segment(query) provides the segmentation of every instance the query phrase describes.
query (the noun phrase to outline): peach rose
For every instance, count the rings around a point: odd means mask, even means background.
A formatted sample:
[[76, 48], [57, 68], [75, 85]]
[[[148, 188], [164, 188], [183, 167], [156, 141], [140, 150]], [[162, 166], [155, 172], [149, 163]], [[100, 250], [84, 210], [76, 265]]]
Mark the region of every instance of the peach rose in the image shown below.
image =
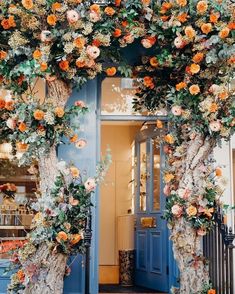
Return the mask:
[[222, 39], [223, 39], [227, 38], [230, 32], [230, 29], [227, 27], [223, 28], [219, 33], [219, 37]]
[[217, 177], [221, 177], [223, 173], [222, 174], [222, 169], [219, 167], [218, 166], [215, 170], [215, 173]]
[[181, 217], [181, 216], [183, 212], [183, 208], [177, 204], [176, 204], [172, 206], [171, 210], [172, 214], [176, 217]]
[[219, 18], [220, 18], [220, 13], [218, 12], [214, 13], [211, 13], [210, 16], [210, 22], [213, 23], [217, 23]]
[[52, 10], [57, 11], [61, 9], [62, 8], [62, 4], [57, 2], [56, 2], [52, 4]]
[[197, 7], [197, 11], [199, 14], [203, 14], [207, 11], [208, 7], [207, 1], [199, 1], [197, 4], [196, 9]]
[[73, 245], [77, 244], [82, 238], [83, 237], [79, 234], [75, 234], [71, 235], [70, 243]]
[[211, 32], [212, 28], [212, 27], [211, 23], [204, 23], [203, 25], [202, 23], [201, 30], [204, 34], [207, 34]]
[[40, 70], [43, 72], [47, 70], [48, 68], [48, 66], [46, 62], [41, 62], [40, 65]]
[[29, 10], [33, 8], [33, 1], [31, 0], [22, 0], [22, 4], [24, 8]]
[[61, 107], [56, 107], [55, 110], [55, 115], [60, 118], [62, 118], [64, 116], [65, 112], [63, 108]]
[[196, 35], [196, 31], [191, 27], [193, 26], [187, 26], [185, 29], [185, 34], [188, 38], [193, 39]]
[[190, 68], [190, 72], [193, 74], [195, 74], [199, 72], [200, 70], [200, 65], [194, 63], [192, 64], [191, 64]]
[[173, 136], [171, 134], [167, 134], [164, 138], [165, 142], [169, 144], [174, 144], [175, 140]]
[[143, 80], [144, 87], [145, 86], [149, 88], [152, 89], [154, 88], [154, 85], [153, 78], [149, 76], [145, 76]]
[[20, 123], [18, 127], [19, 131], [24, 132], [26, 131], [27, 127], [25, 123], [24, 122], [20, 122]]
[[218, 105], [214, 102], [212, 103], [211, 104], [209, 110], [211, 113], [215, 113], [218, 109]]
[[186, 212], [189, 217], [190, 216], [195, 216], [197, 213], [197, 208], [195, 206], [191, 205], [186, 209]]
[[84, 37], [77, 37], [73, 42], [73, 43], [77, 48], [82, 49], [84, 48], [86, 41]]
[[108, 16], [113, 16], [115, 14], [115, 10], [111, 7], [106, 7], [104, 11]]
[[55, 26], [57, 21], [57, 19], [56, 15], [52, 14], [50, 15], [48, 15], [47, 18], [47, 23], [52, 26]]
[[212, 289], [208, 290], [207, 294], [216, 294], [216, 290]]
[[204, 56], [204, 53], [199, 52], [195, 54], [192, 59], [195, 63], [199, 63], [203, 60]]
[[40, 120], [44, 119], [45, 114], [42, 110], [36, 109], [38, 110], [35, 110], [33, 115], [36, 120]]
[[99, 21], [101, 17], [99, 16], [101, 15], [93, 11], [91, 11], [89, 15], [91, 22], [95, 22], [94, 23]]
[[196, 95], [200, 93], [200, 87], [196, 84], [193, 85], [189, 87], [189, 91], [191, 95]]
[[67, 11], [67, 19], [70, 24], [72, 24], [76, 23], [79, 19], [79, 15], [77, 11], [75, 10], [71, 10]]
[[179, 91], [182, 89], [184, 89], [188, 86], [187, 85], [185, 82], [181, 82], [176, 85], [176, 90]]
[[187, 0], [176, 0], [176, 2], [179, 6], [183, 7], [187, 5]]
[[56, 238], [57, 242], [62, 243], [60, 242], [64, 242], [68, 240], [68, 236], [67, 235], [64, 231], [60, 231], [57, 235]]
[[6, 59], [8, 55], [7, 52], [6, 52], [2, 50], [0, 52], [0, 60], [2, 60]]
[[186, 22], [188, 18], [188, 14], [186, 13], [182, 13], [177, 16], [177, 20], [182, 23]]
[[80, 176], [80, 172], [79, 169], [74, 166], [71, 166], [70, 168], [70, 172], [73, 178], [78, 178]]
[[122, 31], [120, 29], [116, 28], [113, 33], [113, 36], [117, 38], [121, 36], [122, 35]]

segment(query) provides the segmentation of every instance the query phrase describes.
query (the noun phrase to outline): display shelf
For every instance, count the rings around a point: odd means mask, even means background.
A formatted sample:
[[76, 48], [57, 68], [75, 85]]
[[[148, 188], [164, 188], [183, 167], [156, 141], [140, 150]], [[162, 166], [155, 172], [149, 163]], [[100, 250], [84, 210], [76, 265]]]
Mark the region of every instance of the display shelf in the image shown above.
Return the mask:
[[0, 225], [0, 230], [23, 230], [27, 228], [27, 226], [14, 226]]
[[[0, 242], [3, 241], [23, 241], [27, 239], [27, 237], [0, 237]], [[1, 242], [0, 244], [1, 246]]]

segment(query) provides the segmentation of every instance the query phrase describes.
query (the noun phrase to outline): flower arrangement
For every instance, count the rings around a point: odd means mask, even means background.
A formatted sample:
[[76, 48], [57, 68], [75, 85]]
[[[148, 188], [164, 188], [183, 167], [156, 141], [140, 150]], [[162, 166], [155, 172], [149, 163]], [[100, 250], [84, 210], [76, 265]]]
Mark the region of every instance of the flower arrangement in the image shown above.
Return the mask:
[[[21, 164], [29, 164], [34, 159], [38, 159], [40, 155], [47, 153], [52, 145], [61, 144], [62, 136], [66, 136], [69, 140], [69, 142], [74, 144], [78, 148], [83, 148], [86, 144], [86, 140], [78, 138], [78, 134], [74, 131], [80, 128], [78, 124], [74, 123], [74, 118], [86, 113], [88, 109], [82, 101], [76, 101], [74, 105], [66, 108], [53, 106], [51, 103], [45, 103], [41, 105], [37, 103], [14, 102], [12, 99], [11, 110], [1, 109], [6, 112], [2, 116], [1, 134], [3, 135], [3, 141], [7, 137], [15, 149], [15, 152], [20, 151], [23, 155], [18, 162]], [[4, 99], [1, 99], [2, 103], [4, 106]]]
[[4, 198], [14, 198], [14, 196], [17, 190], [17, 186], [16, 188], [15, 184], [11, 183], [5, 183], [7, 184], [0, 185], [0, 193], [1, 191], [4, 195]]

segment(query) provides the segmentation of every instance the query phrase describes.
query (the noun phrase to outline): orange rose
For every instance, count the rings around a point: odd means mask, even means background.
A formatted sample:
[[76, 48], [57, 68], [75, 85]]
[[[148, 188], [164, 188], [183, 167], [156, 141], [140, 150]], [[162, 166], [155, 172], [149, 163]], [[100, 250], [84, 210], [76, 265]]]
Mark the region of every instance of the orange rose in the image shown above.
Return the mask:
[[71, 166], [70, 168], [70, 172], [73, 178], [78, 178], [80, 176], [80, 172], [79, 169], [74, 166]]
[[63, 60], [59, 62], [59, 66], [61, 70], [66, 71], [68, 71], [69, 67], [69, 62], [67, 60]]
[[73, 43], [77, 48], [82, 49], [84, 48], [86, 42], [85, 38], [81, 37], [77, 37], [73, 42]]
[[117, 71], [115, 67], [111, 67], [106, 69], [106, 74], [109, 76], [114, 76], [115, 75]]
[[235, 22], [230, 22], [227, 27], [231, 30], [235, 30]]
[[150, 0], [141, 0], [144, 6], [149, 6], [151, 2]]
[[158, 129], [162, 129], [163, 127], [163, 122], [161, 120], [157, 120], [156, 123], [156, 125]]
[[212, 28], [212, 27], [211, 23], [204, 23], [203, 25], [202, 23], [201, 30], [204, 34], [207, 34], [211, 32]]
[[189, 91], [191, 95], [196, 95], [200, 93], [200, 87], [196, 84], [193, 85], [189, 87]]
[[74, 134], [70, 139], [71, 144], [72, 143], [76, 143], [78, 139], [78, 135], [76, 134]]
[[210, 108], [211, 109], [209, 109], [211, 113], [215, 113], [218, 109], [218, 105], [215, 103], [211, 103]]
[[119, 7], [121, 3], [121, 0], [115, 0], [115, 6]]
[[67, 235], [64, 231], [60, 231], [57, 235], [56, 239], [60, 244], [62, 240], [64, 242], [68, 240], [68, 236]]
[[93, 12], [97, 13], [98, 15], [100, 12], [100, 6], [98, 4], [94, 4], [90, 6], [90, 10]]
[[49, 15], [48, 15], [47, 19], [47, 23], [52, 26], [55, 26], [57, 21], [57, 17], [53, 14]]
[[55, 115], [60, 118], [62, 118], [64, 116], [65, 112], [63, 108], [61, 107], [56, 107], [55, 110]]
[[15, 19], [14, 21], [14, 16], [9, 16], [9, 18], [7, 19], [3, 19], [1, 22], [2, 27], [6, 30], [10, 29], [11, 28], [16, 26]]
[[44, 119], [44, 117], [45, 113], [41, 110], [38, 109], [34, 111], [34, 117], [36, 120], [40, 120]]
[[115, 10], [111, 7], [106, 7], [104, 11], [108, 16], [113, 16], [115, 14]]
[[25, 279], [25, 275], [23, 270], [19, 270], [16, 274], [18, 279], [21, 283], [23, 283]]
[[188, 14], [186, 13], [182, 13], [177, 16], [177, 20], [181, 22], [182, 23], [186, 22], [188, 18]]
[[213, 23], [217, 23], [218, 20], [220, 16], [220, 13], [218, 12], [216, 13], [211, 13], [210, 16], [210, 22]]
[[37, 51], [36, 49], [33, 53], [33, 58], [35, 59], [39, 59], [43, 56], [42, 55], [41, 51], [37, 49]]
[[171, 134], [167, 134], [164, 138], [165, 142], [167, 142], [169, 144], [174, 144], [175, 140], [173, 136]]
[[48, 66], [46, 62], [42, 62], [41, 64], [40, 62], [40, 70], [43, 72], [47, 70]]
[[22, 0], [22, 4], [25, 9], [29, 9], [29, 10], [33, 8], [33, 1], [31, 0]]
[[25, 132], [27, 128], [27, 127], [25, 123], [23, 122], [22, 121], [19, 125], [18, 129], [20, 130], [18, 131]]
[[70, 236], [72, 237], [71, 238], [70, 243], [73, 245], [77, 244], [82, 238], [83, 237], [79, 234], [74, 234]]
[[194, 63], [192, 64], [191, 64], [190, 68], [190, 72], [193, 74], [195, 74], [199, 72], [200, 70], [200, 65]]
[[216, 290], [212, 289], [208, 290], [207, 294], [216, 294]]
[[76, 65], [78, 68], [82, 68], [85, 67], [86, 64], [84, 60], [78, 59], [76, 61]]
[[204, 56], [204, 54], [200, 52], [199, 52], [195, 54], [192, 59], [195, 63], [199, 63], [203, 60]]
[[167, 183], [171, 182], [174, 178], [174, 175], [170, 173], [166, 173], [164, 176], [164, 182]]
[[222, 175], [222, 169], [218, 167], [215, 169], [215, 173], [217, 177], [221, 177]]
[[156, 57], [152, 57], [151, 59], [150, 57], [150, 63], [152, 67], [158, 67], [159, 63]]
[[230, 29], [228, 27], [224, 27], [219, 33], [219, 37], [222, 39], [227, 38], [230, 32]]
[[176, 90], [179, 91], [182, 89], [184, 89], [188, 86], [187, 85], [185, 82], [181, 82], [176, 85]]
[[6, 54], [8, 53], [4, 51], [0, 51], [0, 60], [2, 60], [6, 59], [8, 54]]
[[116, 37], [116, 38], [121, 36], [122, 35], [122, 31], [119, 29], [117, 27], [113, 33], [113, 36]]
[[176, 0], [176, 2], [179, 6], [183, 7], [187, 5], [187, 0]]
[[6, 108], [5, 107], [5, 105], [6, 103], [4, 99], [0, 98], [0, 109]]
[[220, 92], [218, 96], [220, 100], [226, 100], [229, 96], [228, 92], [224, 90], [223, 92], [222, 90], [221, 94]]
[[151, 89], [155, 88], [154, 87], [153, 78], [149, 76], [145, 76], [143, 81], [145, 86], [150, 88]]
[[28, 145], [28, 144], [20, 142], [19, 141], [16, 145], [18, 151], [21, 152], [26, 152], [27, 151], [29, 146]]
[[197, 12], [201, 14], [203, 14], [207, 11], [208, 7], [207, 1], [199, 1], [197, 4]]
[[168, 10], [172, 8], [172, 3], [167, 2], [163, 2], [162, 5], [162, 9], [164, 10]]
[[5, 109], [9, 110], [7, 111], [12, 111], [14, 108], [14, 102], [12, 101], [7, 101], [5, 104]]
[[52, 10], [56, 11], [60, 9], [61, 9], [62, 5], [61, 3], [56, 2], [52, 4]]
[[196, 36], [196, 32], [195, 31], [192, 27], [193, 26], [187, 26], [185, 29], [185, 35], [189, 38], [191, 39], [195, 37]]

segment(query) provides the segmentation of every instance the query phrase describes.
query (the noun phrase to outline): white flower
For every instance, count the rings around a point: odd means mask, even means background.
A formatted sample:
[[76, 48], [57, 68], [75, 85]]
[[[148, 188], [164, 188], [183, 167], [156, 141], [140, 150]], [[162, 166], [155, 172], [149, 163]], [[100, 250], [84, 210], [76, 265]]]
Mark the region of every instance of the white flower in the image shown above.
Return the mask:
[[42, 42], [50, 42], [52, 39], [52, 33], [48, 30], [43, 30], [40, 35], [40, 38]]
[[13, 130], [15, 129], [16, 125], [16, 120], [12, 119], [13, 118], [8, 118], [6, 122], [7, 127]]
[[94, 190], [96, 186], [96, 182], [94, 178], [88, 178], [84, 185], [86, 190], [88, 191], [86, 192], [90, 192]]
[[67, 166], [66, 162], [65, 161], [61, 161], [57, 163], [57, 167], [59, 171], [63, 174], [67, 176], [70, 175], [70, 170]]
[[90, 11], [89, 18], [90, 16], [90, 21], [93, 22], [98, 22], [100, 19], [100, 15], [93, 11], [91, 13]]
[[182, 37], [183, 36], [179, 36], [175, 38], [174, 43], [174, 44], [176, 48], [183, 48], [185, 46], [185, 42]]
[[214, 121], [209, 124], [209, 126], [211, 130], [211, 131], [216, 132], [220, 131], [221, 127], [221, 125], [220, 121], [216, 120], [218, 121]]
[[153, 45], [151, 41], [147, 39], [142, 39], [141, 42], [144, 48], [148, 48], [147, 49], [152, 47]]
[[75, 145], [76, 147], [76, 148], [80, 149], [84, 148], [87, 144], [87, 141], [83, 139], [81, 139], [77, 141]]

